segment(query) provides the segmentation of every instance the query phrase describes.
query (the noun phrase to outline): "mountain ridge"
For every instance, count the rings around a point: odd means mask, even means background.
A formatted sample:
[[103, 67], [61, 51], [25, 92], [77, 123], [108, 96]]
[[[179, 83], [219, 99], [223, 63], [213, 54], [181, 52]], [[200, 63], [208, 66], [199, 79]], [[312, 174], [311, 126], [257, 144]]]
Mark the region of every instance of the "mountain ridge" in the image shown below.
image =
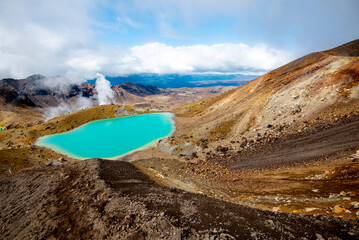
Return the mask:
[[[67, 100], [73, 97], [80, 96], [89, 98], [96, 94], [95, 85], [86, 83], [80, 84], [69, 84], [60, 90], [55, 87], [46, 86], [46, 84], [40, 81], [46, 79], [46, 77], [38, 74], [34, 74], [24, 79], [16, 79], [8, 78], [0, 80], [0, 89], [1, 95], [5, 98], [4, 102], [8, 104], [10, 103], [20, 105], [24, 105], [32, 107], [39, 107], [56, 106], [62, 101]], [[124, 83], [116, 86], [112, 86], [112, 89], [117, 93], [118, 97], [122, 96], [126, 93], [132, 94], [136, 96], [142, 96], [140, 97], [151, 95], [158, 94], [162, 91], [154, 85], [146, 85], [131, 83]]]
[[[219, 125], [231, 125], [227, 133], [229, 137], [236, 138], [244, 136], [252, 138], [259, 133], [263, 135], [266, 131], [268, 125], [277, 125], [276, 127], [293, 124], [293, 120], [310, 121], [320, 113], [341, 104], [351, 105], [355, 110], [358, 97], [359, 69], [359, 60], [357, 56], [359, 45], [359, 39], [336, 48], [321, 52], [312, 53], [291, 62], [245, 84], [228, 93], [210, 100], [207, 99], [178, 108], [174, 111], [178, 116], [177, 120], [182, 123], [197, 140], [203, 138], [216, 139], [214, 135]], [[198, 128], [190, 122], [192, 118], [194, 122], [199, 122], [203, 125]], [[176, 136], [186, 133], [180, 130]], [[250, 132], [254, 129], [259, 129], [255, 133]], [[337, 56], [339, 53], [346, 56]], [[347, 50], [353, 48], [357, 50]]]

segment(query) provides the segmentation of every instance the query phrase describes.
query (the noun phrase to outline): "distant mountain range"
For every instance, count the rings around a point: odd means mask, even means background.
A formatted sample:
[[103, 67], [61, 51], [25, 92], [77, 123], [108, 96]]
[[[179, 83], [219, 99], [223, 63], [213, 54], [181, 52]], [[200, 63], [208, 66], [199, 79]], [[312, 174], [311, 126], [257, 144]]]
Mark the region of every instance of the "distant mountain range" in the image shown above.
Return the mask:
[[[129, 99], [136, 96], [143, 97], [161, 93], [160, 88], [164, 89], [173, 88], [190, 87], [188, 88], [199, 87], [226, 86], [236, 86], [243, 85], [258, 76], [241, 75], [237, 74], [226, 75], [220, 74], [209, 74], [205, 75], [199, 74], [190, 75], [168, 74], [164, 75], [152, 74], [138, 74], [124, 77], [106, 77], [111, 83], [113, 90], [117, 93], [118, 100]], [[94, 96], [94, 86], [97, 79], [86, 81], [88, 82], [78, 85], [74, 84], [70, 84], [64, 88], [60, 88], [55, 86], [49, 86], [50, 81], [45, 81], [46, 77], [41, 75], [33, 75], [24, 79], [15, 79], [9, 78], [0, 80], [0, 100], [5, 104], [11, 103], [16, 105], [23, 106], [39, 107], [54, 106], [58, 105], [61, 101], [68, 100], [79, 95], [87, 98]], [[56, 81], [62, 81], [58, 79]]]
[[[110, 81], [112, 85], [119, 85], [128, 82], [139, 84], [148, 85], [154, 85], [160, 88], [167, 89], [165, 88], [200, 87], [225, 86], [239, 86], [252, 80], [258, 77], [254, 75], [228, 74], [193, 74], [189, 75], [171, 74], [166, 74], [162, 75], [156, 74], [136, 74], [134, 75], [124, 76], [120, 76], [114, 77], [106, 76], [106, 79]], [[92, 79], [87, 82], [94, 85], [96, 79]]]

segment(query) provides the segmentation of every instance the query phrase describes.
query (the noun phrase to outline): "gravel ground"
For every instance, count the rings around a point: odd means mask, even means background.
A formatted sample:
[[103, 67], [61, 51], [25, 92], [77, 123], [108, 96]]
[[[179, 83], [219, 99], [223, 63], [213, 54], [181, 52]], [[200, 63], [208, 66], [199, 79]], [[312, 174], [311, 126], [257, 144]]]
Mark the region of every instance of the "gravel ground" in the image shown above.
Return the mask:
[[222, 201], [172, 188], [161, 187], [150, 180], [132, 165], [126, 162], [93, 159], [64, 165], [48, 166], [26, 169], [6, 178], [0, 180], [0, 239], [302, 239], [359, 239], [359, 220], [347, 220], [322, 216], [310, 216], [262, 211]]

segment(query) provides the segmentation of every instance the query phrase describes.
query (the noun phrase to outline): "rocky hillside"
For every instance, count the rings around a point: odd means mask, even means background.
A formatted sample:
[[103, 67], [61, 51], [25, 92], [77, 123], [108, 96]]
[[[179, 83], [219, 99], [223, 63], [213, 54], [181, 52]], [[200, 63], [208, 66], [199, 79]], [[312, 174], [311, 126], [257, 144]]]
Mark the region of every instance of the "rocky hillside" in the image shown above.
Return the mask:
[[10, 79], [4, 79], [0, 81], [0, 86], [1, 98], [0, 96], [1, 101], [4, 105], [7, 104], [25, 107], [34, 107], [38, 106], [40, 107], [50, 105], [56, 105], [59, 101], [65, 97], [64, 94], [57, 93], [53, 90], [51, 91], [43, 86], [40, 86], [40, 82], [44, 77], [40, 75], [33, 75], [25, 79], [18, 80], [9, 78]]
[[228, 93], [181, 107], [175, 110], [179, 125], [176, 136], [180, 138], [187, 138], [187, 141], [198, 142], [204, 139], [211, 142], [227, 140], [240, 141], [244, 138], [248, 140], [273, 134], [293, 128], [320, 120], [331, 121], [342, 116], [359, 111], [359, 39], [336, 48], [321, 52], [315, 52], [287, 64], [264, 75]]
[[161, 93], [161, 90], [155, 86], [153, 85], [144, 85], [128, 82], [120, 85], [119, 86], [119, 87], [132, 94], [140, 96], [152, 95]]
[[[71, 84], [64, 86], [58, 86], [52, 85], [47, 78], [41, 75], [33, 75], [25, 79], [4, 79], [0, 81], [0, 85], [1, 101], [5, 104], [11, 104], [24, 107], [38, 107], [57, 106], [60, 102], [67, 101], [75, 97], [80, 96], [89, 98], [96, 94], [95, 85], [91, 84], [83, 84], [79, 85]], [[119, 101], [131, 98], [135, 99], [137, 95], [143, 97], [150, 95], [158, 94], [162, 91], [152, 84], [151, 86], [129, 83], [125, 83], [114, 87], [113, 88]], [[60, 81], [60, 79], [54, 79], [51, 81]]]

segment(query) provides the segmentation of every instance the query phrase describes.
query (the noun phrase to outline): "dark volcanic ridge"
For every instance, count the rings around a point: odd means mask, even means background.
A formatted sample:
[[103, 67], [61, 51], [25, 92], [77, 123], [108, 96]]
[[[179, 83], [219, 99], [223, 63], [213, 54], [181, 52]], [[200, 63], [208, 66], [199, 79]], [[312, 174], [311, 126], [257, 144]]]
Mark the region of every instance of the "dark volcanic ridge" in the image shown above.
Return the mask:
[[250, 208], [171, 188], [162, 187], [154, 183], [132, 165], [126, 162], [92, 159], [71, 164], [56, 166], [46, 166], [23, 170], [10, 177], [0, 180], [0, 220], [0, 239], [43, 239], [47, 238], [66, 239], [215, 239], [296, 239], [303, 238], [310, 239], [327, 238], [355, 239], [359, 237], [359, 220], [347, 220], [322, 216], [317, 217], [256, 210]]
[[[84, 83], [79, 85], [75, 84], [66, 84], [58, 86], [48, 81], [67, 81], [59, 78], [65, 78], [60, 76], [50, 80], [48, 80], [45, 76], [39, 75], [33, 75], [24, 79], [15, 79], [9, 78], [0, 80], [0, 94], [4, 99], [4, 104], [12, 104], [24, 107], [38, 107], [57, 106], [62, 101], [66, 101], [77, 96], [90, 98], [96, 94], [95, 85], [93, 84]], [[141, 97], [151, 95], [160, 94], [161, 90], [153, 85], [146, 85], [131, 83], [130, 82], [111, 87], [119, 98], [126, 93]]]

